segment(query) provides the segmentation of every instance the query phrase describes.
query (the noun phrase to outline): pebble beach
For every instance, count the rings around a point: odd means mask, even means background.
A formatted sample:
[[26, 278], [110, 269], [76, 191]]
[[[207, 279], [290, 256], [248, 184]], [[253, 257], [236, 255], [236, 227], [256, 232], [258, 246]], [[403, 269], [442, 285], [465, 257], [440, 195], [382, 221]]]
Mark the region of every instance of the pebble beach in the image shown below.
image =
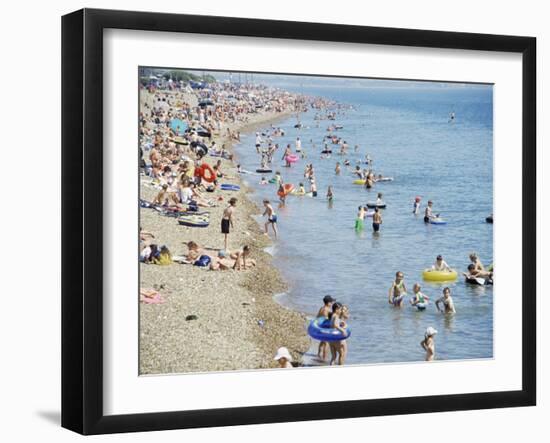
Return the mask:
[[[272, 258], [264, 249], [270, 245], [270, 241], [253, 217], [261, 212], [258, 206], [252, 202], [247, 194], [251, 191], [244, 186], [240, 178], [234, 161], [222, 159], [223, 170], [232, 178], [223, 181], [239, 185], [241, 190], [234, 192], [217, 190], [207, 196], [217, 202], [216, 206], [209, 208], [211, 224], [205, 228], [186, 227], [178, 224], [176, 219], [164, 216], [154, 209], [140, 208], [140, 228], [154, 234], [159, 243], [167, 246], [174, 255], [182, 255], [187, 251], [186, 242], [193, 240], [214, 253], [223, 248], [223, 236], [220, 232], [219, 220], [230, 196], [238, 199], [233, 230], [230, 237], [230, 249], [249, 245], [252, 251], [251, 256], [256, 262], [256, 267], [240, 271], [232, 270], [216, 272], [192, 265], [174, 263], [166, 267], [140, 263], [140, 287], [156, 289], [165, 301], [159, 304], [140, 303], [140, 375], [273, 368], [278, 366], [273, 359], [274, 351], [284, 345], [291, 353], [295, 364], [299, 364], [302, 354], [308, 349], [310, 341], [305, 332], [306, 320], [304, 315], [281, 306], [273, 298], [275, 294], [285, 291], [286, 284], [272, 262]], [[254, 131], [258, 127], [271, 124], [290, 114], [265, 112], [252, 115], [244, 122], [236, 122], [230, 125], [231, 129], [243, 133]], [[141, 175], [140, 197], [150, 202], [159, 191], [151, 182], [151, 178]], [[220, 146], [224, 143], [231, 152], [231, 140], [215, 133], [212, 139]], [[141, 104], [151, 99], [151, 94], [141, 92]], [[218, 158], [207, 157], [203, 160], [213, 165]], [[191, 94], [185, 99], [192, 102], [197, 100]]]

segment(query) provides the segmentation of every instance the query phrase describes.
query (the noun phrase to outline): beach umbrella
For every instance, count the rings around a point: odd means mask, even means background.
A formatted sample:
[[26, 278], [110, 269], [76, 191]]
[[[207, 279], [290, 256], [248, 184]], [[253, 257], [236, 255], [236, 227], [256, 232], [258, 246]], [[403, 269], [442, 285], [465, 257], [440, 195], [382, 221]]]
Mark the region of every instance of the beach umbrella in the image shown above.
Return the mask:
[[171, 128], [175, 133], [179, 135], [184, 133], [187, 129], [188, 127], [187, 123], [180, 119], [173, 119], [171, 122]]

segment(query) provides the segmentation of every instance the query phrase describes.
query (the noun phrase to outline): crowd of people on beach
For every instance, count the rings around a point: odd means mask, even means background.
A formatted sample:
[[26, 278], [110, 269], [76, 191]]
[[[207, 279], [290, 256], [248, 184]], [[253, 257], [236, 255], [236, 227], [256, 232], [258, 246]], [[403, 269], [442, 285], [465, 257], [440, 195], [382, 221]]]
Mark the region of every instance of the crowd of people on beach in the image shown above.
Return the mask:
[[[337, 133], [343, 127], [335, 122], [351, 107], [322, 98], [306, 96], [260, 85], [214, 82], [197, 89], [147, 87], [150, 99], [143, 102], [139, 115], [140, 165], [143, 177], [158, 191], [152, 202], [143, 202], [142, 206], [156, 209], [165, 216], [188, 217], [193, 222], [209, 224], [208, 214], [199, 211], [224, 205], [220, 221], [220, 245], [215, 248], [207, 248], [192, 240], [185, 242], [188, 251], [181, 255], [175, 255], [164, 245], [160, 244], [153, 233], [140, 230], [140, 261], [146, 264], [166, 265], [177, 263], [205, 267], [213, 271], [250, 269], [256, 264], [249, 245], [232, 246], [231, 239], [239, 200], [235, 197], [226, 200], [218, 191], [224, 187], [224, 182], [250, 172], [237, 165], [237, 176], [233, 177], [226, 172], [221, 159], [234, 160], [233, 154], [227, 145], [241, 139], [240, 129], [259, 113], [294, 113], [297, 117], [296, 130], [301, 130], [300, 114], [315, 111], [314, 120], [319, 128], [322, 121], [331, 121], [318, 146], [311, 140], [307, 150], [300, 136], [282, 148], [276, 139], [285, 136], [285, 130], [273, 124], [255, 134], [254, 150], [258, 156], [258, 173], [261, 185], [275, 184], [274, 200], [278, 200], [279, 209], [271, 199], [263, 199], [264, 234], [269, 235], [270, 227], [275, 239], [280, 235], [277, 213], [290, 196], [319, 198], [319, 182], [312, 158], [317, 152], [322, 160], [331, 159], [333, 151], [343, 158], [335, 163], [334, 175], [349, 171], [357, 184], [371, 190], [379, 183], [390, 182], [394, 179], [374, 172], [374, 160], [368, 152], [354, 167], [347, 157], [351, 145]], [[340, 340], [320, 341], [317, 356], [321, 361], [343, 366], [348, 352], [347, 343], [349, 308], [327, 294], [316, 317], [324, 320], [327, 327], [342, 334]], [[366, 218], [372, 218], [373, 235], [379, 235], [384, 222], [382, 214], [386, 206], [382, 192], [377, 192], [376, 200], [359, 206], [355, 220], [355, 231], [363, 232]], [[493, 269], [484, 267], [476, 253], [472, 253], [467, 271], [463, 275], [467, 282], [493, 282]], [[394, 308], [402, 308], [408, 295], [403, 272], [397, 271], [388, 293], [388, 303]], [[284, 164], [283, 168], [295, 168], [299, 160], [308, 159], [303, 171], [303, 180], [296, 184], [286, 183], [280, 170], [274, 166], [280, 159]], [[440, 297], [434, 301], [435, 308], [446, 315], [454, 315], [457, 311], [449, 287], [445, 286]], [[420, 311], [426, 310], [431, 298], [423, 293], [421, 285], [417, 281], [412, 287], [411, 306]], [[435, 360], [435, 329], [429, 326], [421, 343], [427, 361]], [[292, 357], [286, 347], [280, 347], [274, 358], [282, 369], [292, 367]], [[426, 224], [442, 222], [439, 214], [434, 212], [434, 202], [430, 199], [424, 209], [423, 219]], [[439, 255], [429, 271], [442, 272], [455, 272]], [[331, 205], [335, 197], [333, 187], [328, 185], [324, 196]], [[413, 200], [413, 215], [421, 213], [421, 196]], [[353, 147], [354, 154], [361, 149], [356, 143]], [[218, 146], [214, 137], [224, 141]]]
[[[142, 86], [142, 93], [150, 98], [142, 102], [139, 117], [139, 138], [140, 168], [143, 176], [152, 180], [146, 184], [158, 189], [157, 195], [149, 202], [142, 202], [144, 207], [156, 208], [162, 213], [177, 217], [190, 214], [190, 220], [208, 220], [208, 216], [198, 210], [216, 207], [224, 202], [223, 195], [213, 198], [224, 185], [220, 182], [236, 178], [225, 172], [221, 159], [231, 160], [233, 156], [224, 142], [218, 147], [215, 138], [221, 139], [229, 143], [240, 140], [240, 127], [247, 124], [255, 115], [270, 113], [274, 115], [300, 108], [300, 96], [281, 90], [260, 85], [213, 82], [193, 90], [189, 85], [175, 88], [174, 84]], [[193, 241], [187, 242], [188, 252], [178, 256], [172, 254], [166, 246], [157, 244], [152, 235], [140, 236], [141, 245], [140, 259], [143, 263], [165, 265], [175, 262], [192, 264], [214, 270], [247, 269], [255, 264], [247, 244], [234, 249], [229, 240], [233, 228], [238, 199], [234, 197], [227, 200], [220, 222], [220, 231], [223, 237], [223, 246], [212, 250], [200, 247]], [[276, 215], [268, 203], [265, 210], [273, 212], [269, 216], [275, 232]]]

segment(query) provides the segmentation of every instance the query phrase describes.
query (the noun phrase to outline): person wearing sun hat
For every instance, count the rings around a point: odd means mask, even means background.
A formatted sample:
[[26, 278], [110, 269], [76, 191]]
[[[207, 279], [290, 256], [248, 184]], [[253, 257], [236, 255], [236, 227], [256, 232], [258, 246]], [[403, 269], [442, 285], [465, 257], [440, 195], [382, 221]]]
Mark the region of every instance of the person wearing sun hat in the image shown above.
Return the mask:
[[435, 358], [435, 336], [438, 331], [431, 326], [426, 329], [425, 334], [424, 340], [420, 343], [422, 347], [426, 352], [425, 361], [433, 361]]
[[278, 361], [280, 369], [281, 368], [292, 368], [292, 358], [287, 348], [285, 347], [280, 347], [277, 351], [273, 360]]

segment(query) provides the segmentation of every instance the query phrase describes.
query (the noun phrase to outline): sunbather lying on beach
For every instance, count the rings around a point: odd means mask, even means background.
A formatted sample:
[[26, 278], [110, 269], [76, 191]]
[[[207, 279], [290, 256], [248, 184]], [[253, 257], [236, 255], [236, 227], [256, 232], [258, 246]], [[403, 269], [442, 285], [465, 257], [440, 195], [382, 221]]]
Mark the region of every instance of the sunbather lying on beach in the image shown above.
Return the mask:
[[147, 243], [156, 237], [151, 233], [151, 232], [143, 230], [140, 226], [140, 241]]
[[155, 205], [166, 206], [174, 205], [178, 205], [179, 201], [175, 193], [168, 190], [168, 185], [163, 183], [162, 188], [154, 199], [152, 203]]

